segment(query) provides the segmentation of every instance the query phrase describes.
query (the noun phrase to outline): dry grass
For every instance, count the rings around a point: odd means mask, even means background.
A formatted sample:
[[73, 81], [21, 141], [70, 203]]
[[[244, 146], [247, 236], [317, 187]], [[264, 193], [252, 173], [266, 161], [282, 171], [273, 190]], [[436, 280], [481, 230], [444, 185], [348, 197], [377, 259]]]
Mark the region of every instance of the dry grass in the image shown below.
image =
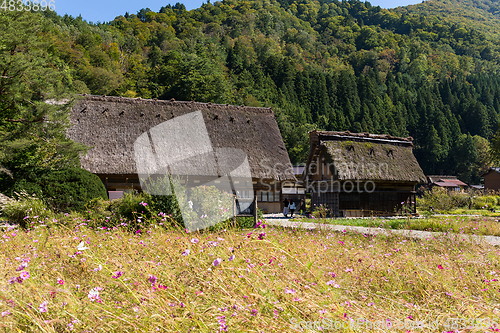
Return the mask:
[[[365, 237], [361, 235], [271, 228], [192, 234], [155, 226], [138, 234], [133, 234], [122, 229], [92, 229], [84, 224], [75, 228], [53, 227], [49, 230], [42, 226], [29, 231], [9, 230], [2, 234], [0, 249], [0, 313], [0, 331], [7, 332], [173, 332], [291, 332], [294, 324], [331, 319], [347, 325], [362, 319], [371, 321], [393, 319], [415, 324], [419, 321], [439, 322], [441, 327], [410, 330], [417, 332], [432, 332], [455, 331], [443, 326], [449, 318], [459, 318], [470, 325], [474, 319], [486, 318], [499, 322], [500, 316], [500, 250], [490, 246], [473, 246], [469, 243], [440, 239], [416, 241], [395, 237]], [[13, 278], [18, 277], [28, 271], [31, 276], [21, 282], [8, 283]], [[97, 301], [89, 299], [89, 291], [101, 287]], [[339, 329], [345, 332], [369, 330], [352, 324], [351, 328]], [[78, 244], [83, 241], [88, 248], [77, 253]], [[493, 330], [483, 326], [471, 331], [484, 332]], [[213, 266], [216, 258], [222, 259], [221, 265]], [[395, 333], [409, 330], [392, 328]], [[24, 262], [28, 267], [18, 267]]]

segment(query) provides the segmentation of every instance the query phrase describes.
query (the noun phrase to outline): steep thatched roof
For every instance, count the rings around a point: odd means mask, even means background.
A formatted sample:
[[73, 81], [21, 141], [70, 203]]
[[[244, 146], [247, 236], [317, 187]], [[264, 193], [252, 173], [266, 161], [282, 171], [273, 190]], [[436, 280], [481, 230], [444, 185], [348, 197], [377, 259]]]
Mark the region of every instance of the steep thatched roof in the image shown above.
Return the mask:
[[311, 142], [311, 157], [320, 150], [324, 152], [332, 172], [340, 180], [373, 180], [419, 182], [427, 181], [412, 151], [412, 138], [403, 138], [386, 135], [377, 135], [365, 133], [332, 132], [313, 131], [309, 133]]
[[136, 99], [117, 97], [87, 96], [73, 106], [71, 120], [74, 125], [68, 132], [68, 136], [72, 139], [92, 147], [86, 156], [81, 158], [82, 167], [96, 174], [133, 174], [137, 173], [134, 157], [134, 142], [141, 135], [155, 126], [177, 117], [200, 110], [213, 148], [235, 148], [243, 150], [247, 155], [252, 177], [256, 178], [282, 180], [295, 180], [290, 161], [272, 110], [268, 108], [261, 108], [205, 103]]

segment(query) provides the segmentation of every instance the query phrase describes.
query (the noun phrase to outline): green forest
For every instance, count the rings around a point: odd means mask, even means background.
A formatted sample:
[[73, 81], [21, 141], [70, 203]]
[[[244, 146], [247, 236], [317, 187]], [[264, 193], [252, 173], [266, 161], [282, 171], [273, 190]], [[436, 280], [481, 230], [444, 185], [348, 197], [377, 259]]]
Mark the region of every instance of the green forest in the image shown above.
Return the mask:
[[[50, 141], [54, 147], [52, 152], [30, 143], [20, 143], [19, 138], [41, 113], [29, 105], [48, 97], [74, 93], [181, 100], [272, 107], [292, 162], [296, 164], [305, 162], [309, 151], [308, 132], [313, 129], [411, 136], [414, 140], [414, 153], [425, 173], [458, 175], [465, 182], [478, 183], [482, 173], [492, 166], [489, 150], [498, 128], [500, 109], [500, 34], [500, 4], [489, 0], [479, 1], [432, 0], [416, 5], [388, 10], [357, 0], [342, 1], [330, 0], [225, 0], [203, 4], [200, 8], [188, 11], [183, 4], [168, 5], [156, 11], [146, 8], [135, 14], [126, 13], [109, 22], [94, 24], [81, 17], [60, 16], [53, 12], [35, 13], [0, 12], [0, 26], [4, 31], [13, 30], [21, 40], [23, 31], [35, 38], [24, 48], [14, 47], [20, 54], [36, 47], [40, 53], [37, 57], [57, 80], [39, 83], [49, 87], [33, 89], [28, 97], [11, 97], [19, 90], [11, 91], [4, 87], [11, 85], [9, 71], [15, 70], [6, 61], [13, 54], [4, 35], [0, 40], [0, 110], [7, 110], [15, 103], [22, 104], [17, 112], [0, 112], [0, 133], [16, 142], [0, 152], [0, 162], [10, 171], [21, 165], [48, 163], [40, 160], [50, 156], [52, 167], [75, 158], [76, 147], [61, 139]], [[22, 146], [34, 148], [30, 159], [16, 155], [16, 149]], [[41, 143], [44, 137], [35, 133], [32, 138]], [[57, 157], [59, 149], [65, 153], [66, 159]], [[11, 135], [18, 132], [16, 141]]]

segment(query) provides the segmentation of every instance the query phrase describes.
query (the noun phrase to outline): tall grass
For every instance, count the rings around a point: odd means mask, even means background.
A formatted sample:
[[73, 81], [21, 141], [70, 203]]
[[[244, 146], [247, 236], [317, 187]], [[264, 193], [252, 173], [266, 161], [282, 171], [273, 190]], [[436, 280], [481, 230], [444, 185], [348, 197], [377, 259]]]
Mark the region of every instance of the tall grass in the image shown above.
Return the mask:
[[[453, 318], [478, 326], [481, 332], [492, 331], [487, 322], [471, 321], [479, 318], [500, 321], [500, 252], [498, 248], [445, 239], [435, 239], [412, 241], [398, 237], [366, 237], [362, 235], [269, 228], [259, 224], [259, 228], [245, 230], [229, 229], [217, 232], [187, 233], [183, 230], [167, 229], [155, 223], [139, 232], [130, 232], [123, 228], [89, 227], [85, 221], [77, 220], [74, 229], [58, 225], [38, 226], [26, 231], [5, 230], [0, 241], [0, 330], [7, 332], [221, 332], [290, 332], [296, 327], [308, 327], [325, 319], [345, 323], [344, 332], [368, 331], [351, 324], [362, 320], [386, 322], [390, 320], [416, 324], [420, 321], [439, 321], [439, 328], [419, 330], [423, 332], [454, 331], [443, 326]], [[391, 329], [395, 332], [408, 332], [404, 329]]]

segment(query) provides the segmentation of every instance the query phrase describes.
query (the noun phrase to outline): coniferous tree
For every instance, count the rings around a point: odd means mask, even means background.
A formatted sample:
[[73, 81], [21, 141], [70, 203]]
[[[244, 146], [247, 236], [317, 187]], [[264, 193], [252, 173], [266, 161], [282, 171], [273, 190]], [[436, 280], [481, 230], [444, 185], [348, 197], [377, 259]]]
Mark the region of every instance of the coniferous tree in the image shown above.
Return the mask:
[[49, 50], [51, 45], [42, 38], [46, 24], [45, 19], [37, 13], [0, 11], [0, 74], [0, 163], [12, 172], [14, 177], [37, 168], [54, 169], [79, 165], [79, 152], [83, 150], [83, 146], [74, 143], [66, 137], [65, 132], [69, 125], [69, 114], [66, 110], [68, 98], [67, 88], [71, 85], [71, 78], [64, 75], [64, 66]]

